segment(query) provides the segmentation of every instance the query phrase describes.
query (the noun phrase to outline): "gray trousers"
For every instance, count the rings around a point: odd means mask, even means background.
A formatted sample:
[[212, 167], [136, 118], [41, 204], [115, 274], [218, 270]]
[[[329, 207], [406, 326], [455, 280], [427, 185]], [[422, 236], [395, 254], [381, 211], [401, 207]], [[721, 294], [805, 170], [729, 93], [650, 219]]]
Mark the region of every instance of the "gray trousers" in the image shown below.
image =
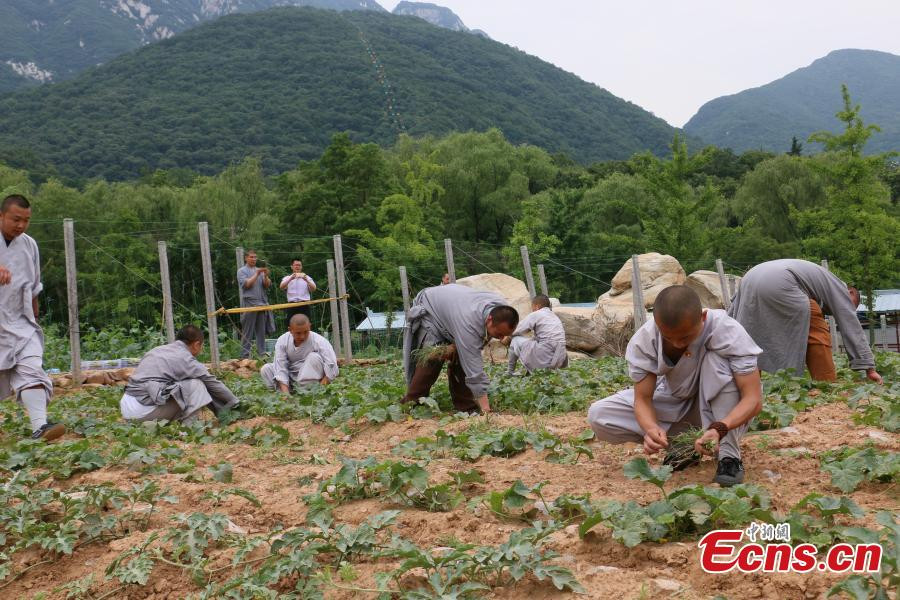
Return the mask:
[[[733, 380], [708, 402], [701, 402], [697, 397], [685, 401], [656, 391], [652, 401], [657, 413], [659, 426], [667, 432], [669, 438], [691, 427], [707, 428], [712, 422], [723, 420], [740, 401], [740, 394]], [[634, 417], [634, 389], [627, 389], [593, 403], [588, 412], [588, 422], [598, 439], [612, 443], [643, 442], [644, 432]], [[729, 431], [720, 442], [719, 458], [729, 457], [740, 459], [740, 441], [748, 427], [748, 423]]]
[[[289, 382], [281, 382], [288, 384], [289, 388], [293, 388], [294, 384], [302, 385], [306, 385], [320, 382], [325, 376], [324, 362], [321, 355], [315, 352], [311, 352], [306, 358], [300, 368], [299, 373], [293, 374]], [[274, 363], [267, 363], [261, 368], [260, 375], [264, 383], [270, 390], [277, 390], [276, 369]]]
[[254, 337], [255, 338], [257, 351], [259, 355], [266, 354], [266, 348], [265, 343], [268, 315], [264, 310], [259, 312], [251, 312], [242, 314], [241, 325], [242, 329], [241, 334], [242, 358], [249, 358], [251, 354], [251, 349]]

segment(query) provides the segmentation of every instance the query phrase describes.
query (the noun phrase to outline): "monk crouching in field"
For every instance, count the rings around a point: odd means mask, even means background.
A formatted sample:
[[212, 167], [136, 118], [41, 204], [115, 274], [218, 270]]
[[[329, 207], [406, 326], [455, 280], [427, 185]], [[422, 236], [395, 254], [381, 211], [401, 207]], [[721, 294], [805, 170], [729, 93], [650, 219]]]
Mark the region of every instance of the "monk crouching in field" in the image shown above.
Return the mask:
[[306, 315], [298, 313], [292, 316], [289, 323], [289, 330], [276, 341], [274, 362], [263, 366], [259, 374], [268, 388], [287, 394], [291, 393], [295, 385], [300, 386], [319, 383], [326, 386], [338, 376], [337, 358], [331, 343], [324, 337], [311, 331], [311, 323]]
[[204, 337], [203, 331], [193, 325], [186, 325], [177, 332], [175, 342], [157, 347], [146, 353], [130, 378], [120, 402], [120, 408], [123, 418], [131, 421], [176, 420], [186, 424], [195, 421], [201, 408], [208, 407], [217, 416], [222, 410], [234, 408], [240, 402], [229, 389], [195, 358], [202, 352]]
[[[541, 369], [556, 369], [568, 366], [568, 359], [564, 326], [558, 316], [553, 313], [549, 296], [541, 294], [532, 298], [532, 312], [520, 321], [512, 336], [503, 338], [502, 343], [508, 346], [508, 375], [514, 375], [517, 361], [521, 361], [527, 373]], [[525, 337], [528, 332], [533, 332], [533, 338]]]
[[450, 393], [456, 411], [489, 413], [490, 408], [487, 394], [489, 379], [484, 370], [482, 348], [491, 338], [500, 339], [511, 335], [519, 322], [518, 312], [506, 303], [504, 298], [495, 293], [476, 290], [457, 284], [447, 284], [422, 290], [417, 296], [408, 314], [403, 359], [407, 367], [407, 391], [403, 402], [415, 402], [429, 395], [431, 388], [438, 378], [445, 362], [449, 362], [448, 373]]
[[[696, 292], [684, 285], [668, 287], [659, 294], [654, 304], [653, 317], [636, 332], [628, 344], [626, 352], [629, 374], [635, 383], [634, 388], [622, 391], [594, 403], [589, 409], [588, 420], [598, 439], [612, 443], [643, 442], [645, 452], [649, 454], [667, 450], [665, 462], [678, 471], [699, 462], [700, 454], [717, 455], [718, 464], [714, 481], [724, 486], [742, 483], [745, 471], [741, 462], [740, 443], [751, 419], [761, 411], [762, 387], [756, 358], [762, 352], [739, 323], [720, 310], [703, 309]], [[681, 432], [700, 425], [706, 430], [693, 443], [693, 449], [676, 447], [668, 440]], [[715, 450], [707, 449], [711, 441]]]

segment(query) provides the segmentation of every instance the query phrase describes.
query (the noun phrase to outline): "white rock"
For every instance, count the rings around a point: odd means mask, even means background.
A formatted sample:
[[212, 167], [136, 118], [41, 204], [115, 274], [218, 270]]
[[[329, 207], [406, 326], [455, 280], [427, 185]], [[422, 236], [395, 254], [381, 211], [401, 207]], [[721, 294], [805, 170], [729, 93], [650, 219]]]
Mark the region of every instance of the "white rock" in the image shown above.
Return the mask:
[[[647, 291], [657, 287], [661, 288], [684, 283], [686, 279], [685, 273], [679, 262], [672, 256], [653, 252], [639, 255], [638, 260], [642, 287], [645, 291], [645, 301], [651, 304], [655, 298], [656, 293], [651, 300], [647, 300]], [[612, 280], [611, 296], [616, 296], [631, 289], [632, 275], [632, 259], [627, 259]]]
[[682, 584], [677, 581], [669, 579], [657, 578], [652, 580], [655, 585], [661, 590], [666, 591], [671, 591], [673, 592], [678, 591], [682, 588]]
[[773, 433], [794, 434], [800, 434], [800, 432], [797, 428], [790, 426], [779, 429], [773, 431]]
[[772, 482], [776, 482], [782, 478], [782, 475], [767, 469], [763, 470], [763, 474]]
[[888, 443], [892, 441], [890, 437], [884, 433], [879, 431], [871, 430], [867, 432], [868, 437], [872, 439], [884, 442], [888, 442]]
[[621, 571], [618, 567], [602, 565], [598, 565], [589, 568], [584, 572], [588, 575], [595, 575], [603, 573], [611, 573]]
[[239, 535], [246, 535], [248, 531], [234, 523], [230, 520], [228, 520], [226, 527], [227, 532]]

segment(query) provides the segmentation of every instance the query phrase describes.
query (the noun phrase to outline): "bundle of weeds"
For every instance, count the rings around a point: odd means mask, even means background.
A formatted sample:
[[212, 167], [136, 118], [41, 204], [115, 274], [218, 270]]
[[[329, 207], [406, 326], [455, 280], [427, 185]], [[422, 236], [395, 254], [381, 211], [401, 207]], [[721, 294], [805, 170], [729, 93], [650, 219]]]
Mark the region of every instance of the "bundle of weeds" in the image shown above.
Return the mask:
[[[704, 429], [696, 427], [692, 427], [673, 437], [670, 441], [670, 455], [677, 460], [690, 458], [697, 454], [694, 450], [694, 442], [705, 433]], [[704, 448], [713, 454], [715, 450], [715, 442], [711, 440], [704, 443]]]
[[447, 354], [449, 348], [449, 344], [437, 344], [439, 345], [425, 346], [419, 349], [413, 350], [412, 355], [416, 362], [417, 366], [425, 366], [430, 362], [443, 360]]

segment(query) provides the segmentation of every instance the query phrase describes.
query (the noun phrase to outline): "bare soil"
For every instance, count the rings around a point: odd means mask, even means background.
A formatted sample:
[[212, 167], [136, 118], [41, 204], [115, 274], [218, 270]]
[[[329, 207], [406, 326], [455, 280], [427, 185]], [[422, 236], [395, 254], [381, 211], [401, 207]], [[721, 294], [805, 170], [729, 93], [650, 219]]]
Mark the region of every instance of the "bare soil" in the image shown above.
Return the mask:
[[[222, 512], [250, 534], [304, 524], [306, 509], [300, 497], [315, 491], [318, 482], [333, 475], [340, 466], [337, 456], [395, 458], [390, 450], [401, 441], [432, 434], [440, 427], [437, 421], [411, 421], [366, 427], [344, 442], [342, 432], [305, 421], [278, 422], [291, 432], [292, 442], [304, 441], [300, 451], [283, 448], [266, 450], [243, 445], [184, 446], [198, 462], [197, 473], [225, 459], [233, 465], [233, 484], [193, 483], [185, 475], [167, 474], [154, 477], [178, 498], [177, 505], [162, 504], [147, 530], [106, 544], [92, 544], [54, 562], [37, 566], [0, 593], [3, 598], [30, 598], [43, 591], [50, 600], [66, 597], [53, 588], [93, 572], [95, 582], [104, 582], [104, 568], [123, 550], [141, 543], [150, 533], [170, 527], [170, 515], [193, 512]], [[599, 526], [582, 541], [572, 525], [552, 536], [549, 546], [562, 555], [557, 561], [572, 570], [592, 598], [708, 598], [720, 595], [730, 598], [821, 598], [839, 577], [817, 573], [806, 575], [741, 574], [711, 575], [701, 571], [696, 540], [661, 544], [645, 543], [629, 550], [610, 538], [608, 531]], [[777, 510], [785, 510], [813, 490], [834, 496], [841, 494], [829, 485], [829, 476], [820, 470], [817, 453], [833, 448], [870, 442], [885, 450], [900, 451], [900, 436], [854, 424], [846, 404], [825, 404], [798, 416], [790, 429], [749, 435], [743, 441], [746, 481], [767, 487]], [[427, 468], [433, 482], [446, 481], [448, 472], [478, 468], [485, 480], [484, 491], [504, 489], [519, 479], [528, 484], [546, 481], [543, 493], [548, 500], [562, 493], [590, 493], [593, 499], [610, 498], [648, 503], [660, 497], [654, 486], [625, 478], [621, 466], [641, 449], [632, 443], [618, 446], [594, 442], [594, 458], [575, 465], [551, 464], [531, 449], [510, 459], [483, 457], [474, 463], [453, 459], [434, 460]], [[404, 508], [394, 530], [425, 549], [446, 545], [448, 539], [483, 544], [500, 544], [521, 524], [498, 519], [485, 511], [479, 516], [463, 504], [448, 514]], [[109, 596], [114, 598], [172, 600], [200, 591], [185, 574], [173, 567], [157, 566], [148, 585]], [[496, 426], [546, 426], [558, 435], [575, 436], [586, 429], [585, 415], [576, 413], [558, 416], [529, 418], [507, 415], [472, 418], [476, 421], [488, 419]], [[898, 510], [900, 497], [897, 485], [865, 484], [851, 496], [864, 509]], [[488, 598], [546, 600], [566, 596], [548, 583], [527, 579], [514, 587], [493, 589]], [[118, 468], [105, 468], [60, 482], [61, 487], [108, 482], [123, 485], [150, 477]], [[395, 507], [374, 499], [347, 503], [336, 510], [337, 520], [356, 524], [372, 514]], [[699, 483], [710, 484], [715, 464], [707, 458], [699, 466], [674, 474], [666, 488]], [[242, 498], [232, 496], [216, 507], [202, 495], [209, 490], [238, 486], [254, 493], [263, 505], [258, 509]], [[386, 562], [355, 564], [359, 579], [352, 585], [371, 588], [374, 574], [394, 566]], [[325, 591], [328, 598], [362, 598], [360, 592], [330, 589]], [[43, 559], [35, 551], [16, 566], [18, 570]], [[329, 460], [327, 465], [304, 464], [314, 454]], [[472, 422], [452, 422], [443, 428], [456, 432]], [[117, 582], [105, 582], [100, 592], [115, 590]], [[247, 427], [271, 420], [260, 418], [241, 423]], [[305, 487], [298, 481], [306, 475], [315, 479]]]

